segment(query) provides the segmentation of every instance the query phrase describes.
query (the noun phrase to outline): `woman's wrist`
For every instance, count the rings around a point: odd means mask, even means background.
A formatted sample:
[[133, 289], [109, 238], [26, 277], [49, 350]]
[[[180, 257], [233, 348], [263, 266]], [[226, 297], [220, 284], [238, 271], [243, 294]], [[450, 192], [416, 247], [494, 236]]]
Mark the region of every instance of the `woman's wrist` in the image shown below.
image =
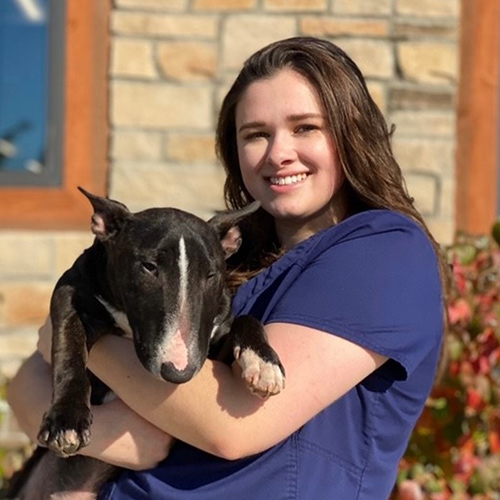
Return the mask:
[[137, 470], [147, 469], [155, 466], [168, 455], [170, 449], [174, 442], [172, 438], [145, 420], [128, 407], [119, 398], [102, 405], [92, 407], [93, 419], [90, 444], [79, 451], [81, 455], [92, 457], [120, 467]]

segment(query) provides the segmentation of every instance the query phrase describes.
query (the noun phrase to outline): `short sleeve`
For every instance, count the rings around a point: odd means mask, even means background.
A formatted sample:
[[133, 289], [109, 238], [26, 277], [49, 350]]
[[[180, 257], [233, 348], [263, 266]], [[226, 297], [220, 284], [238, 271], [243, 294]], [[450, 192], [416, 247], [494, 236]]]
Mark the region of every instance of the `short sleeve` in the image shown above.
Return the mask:
[[427, 236], [418, 225], [402, 216], [398, 216], [398, 223], [376, 229], [357, 237], [345, 238], [328, 247], [308, 263], [275, 305], [266, 322], [285, 322], [304, 325], [337, 335], [396, 361], [403, 369], [398, 378], [405, 379], [432, 349], [439, 349], [443, 327], [442, 295], [437, 259], [433, 248]]

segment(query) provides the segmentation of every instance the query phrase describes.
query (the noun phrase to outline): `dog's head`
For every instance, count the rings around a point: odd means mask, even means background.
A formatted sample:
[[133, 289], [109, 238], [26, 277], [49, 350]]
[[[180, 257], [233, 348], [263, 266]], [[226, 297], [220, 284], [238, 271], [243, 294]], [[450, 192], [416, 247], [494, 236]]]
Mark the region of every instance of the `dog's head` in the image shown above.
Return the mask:
[[175, 383], [187, 382], [199, 370], [206, 358], [211, 340], [230, 315], [230, 300], [225, 281], [225, 259], [239, 250], [241, 239], [238, 222], [258, 209], [259, 204], [255, 202], [241, 210], [222, 212], [206, 222], [194, 215], [174, 208], [152, 208], [133, 214], [122, 203], [93, 195], [80, 188], [90, 201], [94, 210], [91, 227], [97, 239], [105, 248], [107, 260], [106, 270], [113, 306], [127, 315], [138, 357], [146, 369], [155, 375]]

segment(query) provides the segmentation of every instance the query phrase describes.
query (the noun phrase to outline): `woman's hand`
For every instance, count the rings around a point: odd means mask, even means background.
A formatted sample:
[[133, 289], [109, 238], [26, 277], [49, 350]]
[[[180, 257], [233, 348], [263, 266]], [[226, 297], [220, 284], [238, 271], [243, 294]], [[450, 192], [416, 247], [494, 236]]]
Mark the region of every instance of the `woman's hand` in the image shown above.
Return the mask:
[[92, 407], [93, 416], [92, 437], [89, 445], [80, 450], [80, 454], [96, 458], [117, 466], [135, 470], [141, 470], [154, 467], [165, 458], [176, 440], [145, 420], [129, 408], [118, 398], [102, 405]]
[[38, 333], [37, 349], [40, 353], [45, 361], [50, 364], [51, 362], [52, 331], [52, 326], [50, 316], [47, 316], [45, 323], [39, 328]]

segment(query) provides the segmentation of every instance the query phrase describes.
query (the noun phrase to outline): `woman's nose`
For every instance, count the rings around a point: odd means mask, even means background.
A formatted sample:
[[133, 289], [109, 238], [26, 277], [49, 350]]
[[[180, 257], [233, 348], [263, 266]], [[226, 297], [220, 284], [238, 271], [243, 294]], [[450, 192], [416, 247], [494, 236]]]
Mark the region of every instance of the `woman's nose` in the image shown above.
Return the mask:
[[278, 167], [284, 166], [292, 162], [296, 159], [297, 155], [294, 144], [293, 138], [285, 134], [275, 134], [268, 143], [267, 156], [267, 161], [274, 166], [280, 168]]

